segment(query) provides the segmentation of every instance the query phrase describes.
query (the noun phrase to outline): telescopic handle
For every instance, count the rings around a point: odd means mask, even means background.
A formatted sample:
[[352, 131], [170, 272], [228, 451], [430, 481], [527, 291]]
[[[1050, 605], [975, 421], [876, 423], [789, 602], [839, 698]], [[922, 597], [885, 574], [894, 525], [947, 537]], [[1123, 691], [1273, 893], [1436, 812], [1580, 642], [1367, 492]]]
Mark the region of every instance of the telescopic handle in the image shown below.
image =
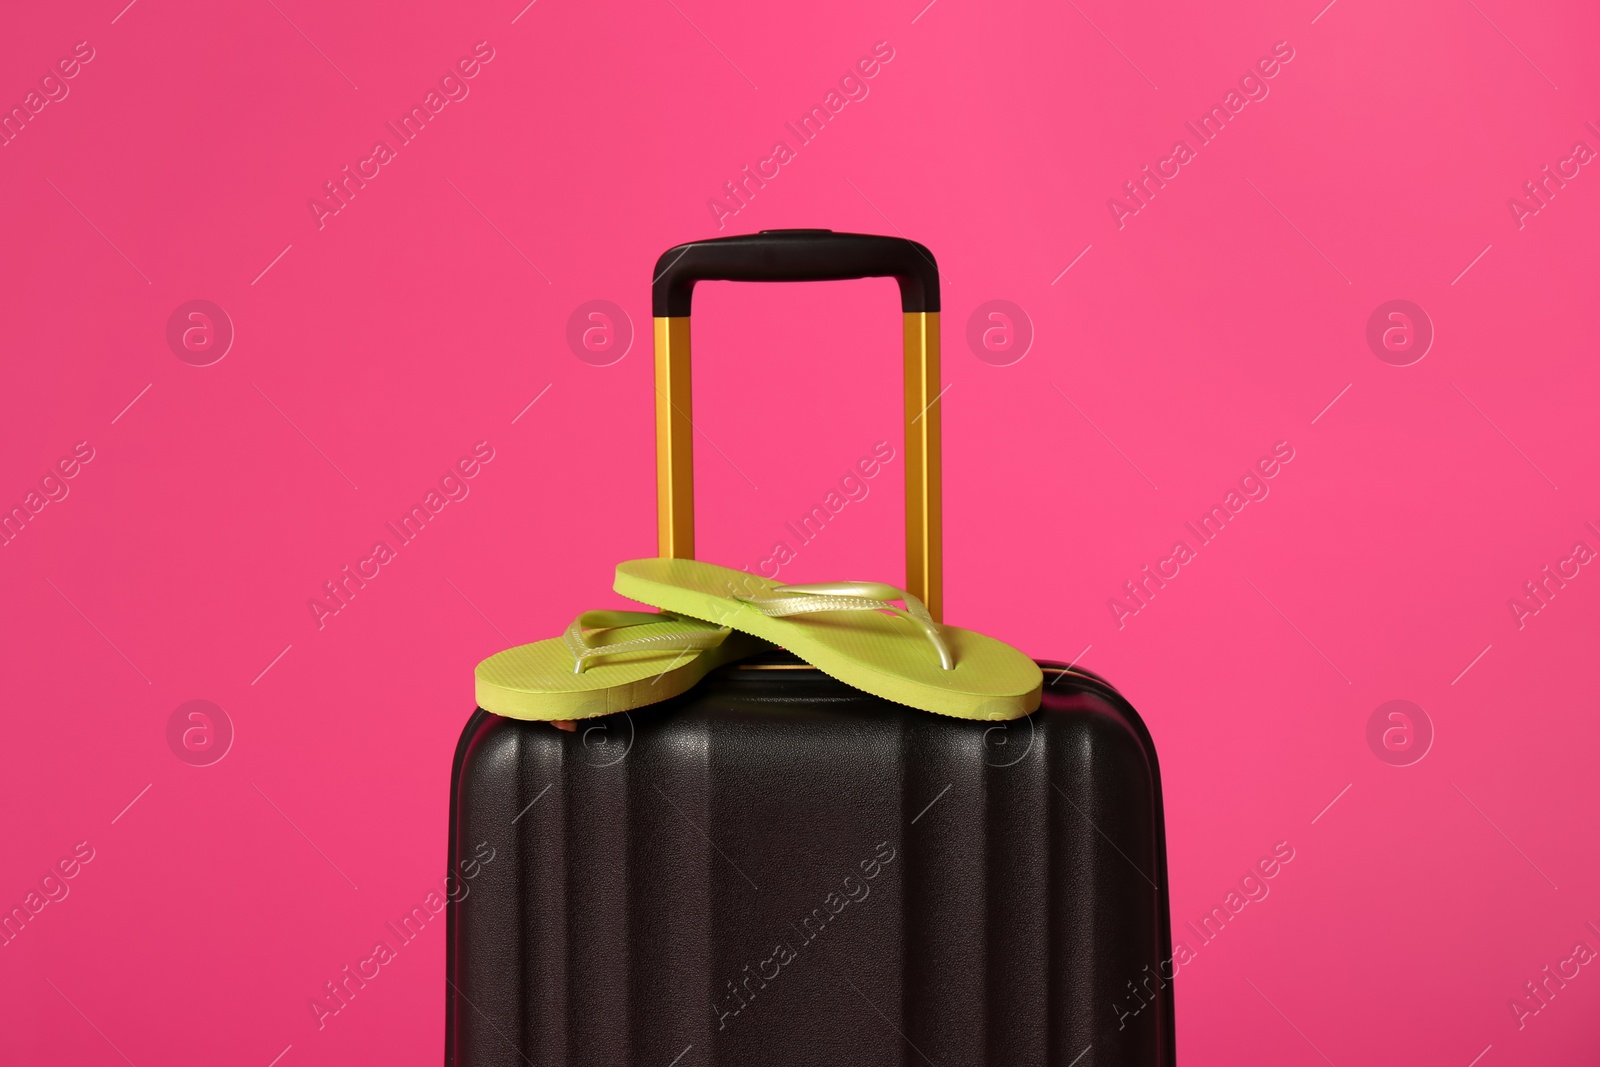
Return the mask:
[[671, 558], [694, 558], [692, 389], [690, 367], [690, 310], [694, 285], [701, 280], [772, 282], [844, 280], [871, 277], [893, 277], [899, 282], [904, 323], [904, 451], [906, 475], [906, 590], [921, 599], [935, 620], [942, 620], [942, 534], [939, 277], [934, 259], [924, 246], [903, 238], [812, 230], [777, 230], [679, 245], [659, 257], [653, 284], [657, 435], [658, 555]]

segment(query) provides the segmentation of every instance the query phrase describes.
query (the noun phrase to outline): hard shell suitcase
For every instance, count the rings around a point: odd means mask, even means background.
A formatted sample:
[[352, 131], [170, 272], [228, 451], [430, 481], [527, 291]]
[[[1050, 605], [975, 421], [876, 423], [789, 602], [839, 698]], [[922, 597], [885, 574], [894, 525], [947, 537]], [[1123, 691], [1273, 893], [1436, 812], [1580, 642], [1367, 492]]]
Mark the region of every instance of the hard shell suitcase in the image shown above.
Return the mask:
[[[475, 710], [456, 748], [451, 784], [449, 869], [464, 872], [447, 913], [446, 1064], [455, 1067], [886, 1067], [1172, 1065], [1175, 1059], [1163, 816], [1155, 748], [1136, 711], [1099, 677], [1047, 662], [1042, 707], [1030, 717], [1001, 724], [933, 715], [864, 694], [779, 651], [718, 669], [681, 697], [632, 712], [581, 721], [573, 732]], [[899, 280], [905, 321], [908, 585], [938, 617], [940, 564], [938, 275], [930, 253], [909, 240], [813, 230], [773, 232], [680, 245], [660, 257], [654, 282], [660, 555], [693, 557], [692, 469], [688, 355], [690, 298], [695, 280], [794, 281], [893, 276]]]

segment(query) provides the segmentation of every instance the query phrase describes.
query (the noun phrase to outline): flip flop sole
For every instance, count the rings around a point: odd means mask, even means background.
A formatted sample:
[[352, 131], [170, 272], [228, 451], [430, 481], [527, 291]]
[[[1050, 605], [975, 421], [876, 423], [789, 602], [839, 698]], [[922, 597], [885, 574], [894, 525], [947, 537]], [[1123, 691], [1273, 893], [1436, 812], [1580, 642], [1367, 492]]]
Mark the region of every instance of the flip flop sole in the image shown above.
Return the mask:
[[929, 712], [976, 720], [1009, 720], [1025, 716], [1040, 707], [1043, 678], [1037, 664], [1010, 645], [971, 631], [941, 625], [940, 631], [954, 656], [956, 668], [943, 671], [934, 648], [913, 624], [886, 613], [864, 611], [816, 613], [786, 618], [772, 618], [732, 596], [766, 594], [782, 584], [748, 573], [694, 560], [651, 558], [619, 563], [614, 588], [623, 595], [666, 611], [730, 627], [785, 648], [840, 681], [877, 696]]
[[[480, 708], [505, 717], [541, 721], [575, 720], [622, 712], [661, 702], [686, 692], [712, 669], [762, 650], [764, 643], [736, 631], [715, 648], [697, 651], [636, 651], [613, 654], [575, 674], [573, 654], [560, 637], [507, 649], [480, 662], [475, 671], [476, 700]], [[630, 627], [618, 640], [683, 633], [683, 626], [660, 622]]]

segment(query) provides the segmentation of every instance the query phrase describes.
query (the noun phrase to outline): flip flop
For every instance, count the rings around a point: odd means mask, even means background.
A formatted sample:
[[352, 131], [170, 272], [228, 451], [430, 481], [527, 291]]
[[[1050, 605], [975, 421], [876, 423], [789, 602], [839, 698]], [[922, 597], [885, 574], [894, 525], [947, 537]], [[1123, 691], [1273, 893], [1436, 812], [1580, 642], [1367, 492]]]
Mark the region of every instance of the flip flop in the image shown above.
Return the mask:
[[501, 716], [529, 720], [562, 722], [631, 710], [681, 695], [714, 668], [762, 650], [764, 643], [714, 624], [676, 614], [605, 610], [582, 613], [561, 637], [510, 648], [483, 660], [475, 670], [477, 705]]
[[850, 582], [787, 586], [749, 573], [693, 560], [647, 557], [618, 565], [614, 589], [623, 595], [677, 615], [697, 618], [749, 634], [783, 647], [833, 677], [865, 692], [926, 711], [967, 719], [1002, 720], [1021, 718], [1040, 707], [1043, 674], [1033, 661], [1011, 646], [977, 633], [934, 623], [919, 600], [902, 590], [880, 583]]

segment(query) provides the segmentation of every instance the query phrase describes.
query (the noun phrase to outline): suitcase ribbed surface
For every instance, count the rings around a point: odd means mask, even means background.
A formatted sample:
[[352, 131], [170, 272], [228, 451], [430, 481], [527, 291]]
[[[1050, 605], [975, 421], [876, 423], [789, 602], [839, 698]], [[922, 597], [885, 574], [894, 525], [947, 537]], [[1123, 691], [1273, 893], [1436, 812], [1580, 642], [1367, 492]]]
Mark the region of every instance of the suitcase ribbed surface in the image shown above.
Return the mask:
[[457, 1067], [784, 1067], [793, 1066], [1171, 1064], [1172, 994], [1151, 976], [1170, 955], [1159, 783], [1153, 749], [1135, 713], [1109, 689], [1071, 674], [1047, 687], [1041, 712], [1012, 724], [988, 724], [923, 714], [861, 694], [812, 669], [723, 668], [678, 700], [581, 724], [576, 732], [475, 712], [457, 750], [452, 799], [452, 865], [486, 841], [496, 854], [449, 913], [446, 1062]]

